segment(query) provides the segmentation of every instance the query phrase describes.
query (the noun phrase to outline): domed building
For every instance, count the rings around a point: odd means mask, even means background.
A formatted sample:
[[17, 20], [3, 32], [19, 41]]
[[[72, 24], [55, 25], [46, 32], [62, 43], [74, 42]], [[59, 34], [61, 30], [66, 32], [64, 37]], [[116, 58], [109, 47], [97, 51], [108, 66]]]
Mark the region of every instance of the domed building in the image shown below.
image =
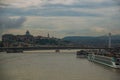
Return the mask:
[[30, 36], [31, 35], [29, 31], [27, 29], [26, 34], [28, 36]]

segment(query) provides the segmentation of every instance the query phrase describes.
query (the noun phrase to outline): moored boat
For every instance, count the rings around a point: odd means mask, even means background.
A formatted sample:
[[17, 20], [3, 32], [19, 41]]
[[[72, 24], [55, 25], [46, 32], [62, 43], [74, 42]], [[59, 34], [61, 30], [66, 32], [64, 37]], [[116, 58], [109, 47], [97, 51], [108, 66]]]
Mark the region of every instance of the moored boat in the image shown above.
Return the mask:
[[23, 50], [8, 50], [5, 52], [10, 53], [23, 53]]
[[87, 52], [83, 50], [79, 50], [81, 51], [77, 51], [76, 56], [79, 58], [83, 58], [87, 57]]
[[58, 49], [54, 51], [57, 53], [59, 53], [61, 51]]
[[94, 51], [92, 54], [88, 54], [88, 60], [102, 64], [115, 68], [120, 68], [120, 54], [119, 53], [115, 53], [106, 51], [99, 51], [98, 53], [94, 53]]

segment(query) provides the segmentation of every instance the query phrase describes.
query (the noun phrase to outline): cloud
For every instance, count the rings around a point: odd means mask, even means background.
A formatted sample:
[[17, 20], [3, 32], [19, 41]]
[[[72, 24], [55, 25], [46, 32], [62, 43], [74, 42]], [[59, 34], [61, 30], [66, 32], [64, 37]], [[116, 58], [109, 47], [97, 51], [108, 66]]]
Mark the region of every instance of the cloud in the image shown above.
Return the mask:
[[116, 2], [116, 4], [120, 6], [120, 0], [114, 0], [112, 1]]
[[[17, 28], [21, 28], [19, 27], [22, 26], [23, 29], [39, 30], [48, 31], [57, 31], [56, 35], [57, 34], [65, 34], [61, 36], [70, 35], [93, 35], [104, 34], [104, 32], [109, 32], [120, 33], [119, 31], [120, 29], [120, 25], [119, 21], [120, 21], [119, 9], [120, 1], [118, 0], [0, 0], [0, 15], [2, 16], [26, 16], [28, 20], [24, 20], [26, 19], [21, 17], [17, 18], [13, 18], [7, 17], [5, 20], [5, 17], [2, 20], [4, 24], [1, 25], [6, 27], [7, 28], [3, 30], [7, 30], [17, 32]], [[13, 25], [17, 25], [18, 23], [18, 27], [14, 27], [10, 25], [7, 25], [8, 23]], [[35, 34], [37, 34], [41, 31], [34, 31]], [[1, 28], [3, 29], [3, 27], [0, 27]], [[23, 22], [19, 22], [22, 21], [24, 21]], [[24, 23], [23, 27], [22, 25]]]
[[[6, 16], [91, 16], [100, 17], [105, 14], [108, 15], [108, 13], [100, 14], [101, 12], [103, 13], [104, 11], [100, 11], [100, 12], [99, 11], [99, 9], [104, 8], [109, 8], [109, 7], [111, 8], [117, 6], [110, 0], [111, 1], [107, 0], [89, 0], [91, 1], [87, 0], [19, 0], [21, 1], [15, 0], [4, 0], [6, 1], [2, 1], [0, 6], [3, 6], [1, 7], [0, 8], [0, 13], [1, 11], [0, 15], [4, 16], [8, 15]], [[84, 10], [89, 10], [88, 12], [84, 12]], [[79, 12], [74, 10], [77, 10], [75, 9], [79, 10]], [[95, 12], [99, 12], [96, 14]], [[94, 8], [94, 11], [93, 10]]]
[[[70, 17], [69, 16], [67, 17], [56, 17], [58, 16], [54, 17], [40, 17], [36, 16], [38, 17], [34, 16], [35, 17], [28, 16], [30, 17], [26, 17], [28, 18], [24, 25], [25, 27], [23, 28], [27, 29], [36, 30], [53, 31], [54, 31], [58, 32], [54, 34], [58, 34], [58, 33], [63, 36], [72, 35], [84, 35], [88, 36], [86, 35], [94, 36], [99, 35], [103, 35], [107, 33], [111, 32], [115, 34], [120, 34], [119, 29], [120, 31], [120, 27], [119, 27], [120, 25], [119, 20], [115, 19], [111, 19], [109, 16], [109, 18], [105, 18], [99, 17], [101, 18], [94, 17], [90, 18], [92, 17], [72, 17], [74, 16]], [[26, 26], [29, 25], [31, 26]], [[38, 34], [37, 32], [36, 34]], [[63, 34], [65, 35], [62, 35]]]
[[111, 0], [4, 0], [0, 3], [3, 4], [7, 4], [7, 7], [9, 4], [9, 7], [23, 8], [36, 7], [44, 7], [42, 6], [46, 7], [44, 6], [48, 7], [46, 6], [49, 5], [49, 7], [57, 6], [62, 7], [62, 6], [67, 7], [88, 7], [86, 8], [92, 7], [96, 8], [97, 7], [102, 7], [113, 6], [114, 5]]
[[58, 4], [69, 5], [73, 4], [79, 1], [80, 0], [47, 0], [48, 3], [53, 4]]
[[0, 7], [4, 7], [11, 6], [9, 4], [1, 3], [0, 2]]
[[36, 6], [40, 4], [41, 4], [42, 0], [4, 0], [0, 2], [0, 3], [5, 4], [9, 4], [9, 7], [24, 8], [31, 7], [32, 6]]
[[90, 29], [93, 31], [99, 33], [103, 33], [107, 31], [108, 32], [106, 28], [100, 27], [94, 27]]
[[1, 33], [9, 29], [17, 29], [22, 27], [22, 25], [26, 20], [26, 18], [24, 17], [12, 17], [4, 16], [0, 16], [0, 34], [3, 34]]
[[45, 4], [41, 7], [57, 8], [83, 8], [87, 9], [88, 7], [88, 9], [93, 8], [102, 8], [106, 7], [117, 6], [111, 2], [97, 3], [90, 3], [92, 2], [88, 3], [89, 2], [83, 3], [79, 2], [74, 4], [69, 5], [61, 4]]
[[22, 26], [22, 25], [25, 21], [26, 20], [25, 17], [13, 18], [5, 16], [0, 16], [0, 28], [10, 29], [13, 28], [18, 28]]
[[45, 4], [59, 4], [70, 5], [80, 0], [4, 0], [0, 2], [3, 3], [9, 3], [11, 7], [14, 6], [15, 7], [16, 6], [18, 8], [23, 8], [30, 7], [33, 6], [31, 7], [36, 6], [41, 6]]
[[4, 16], [2, 15], [7, 16], [90, 16], [95, 17], [93, 16], [97, 17], [101, 17], [103, 15], [99, 13], [95, 14], [97, 13], [85, 12], [83, 11], [85, 10], [80, 10], [79, 12], [74, 9], [60, 8], [59, 9], [55, 8], [51, 8], [47, 7], [49, 8], [42, 8], [44, 9], [39, 8], [33, 9], [28, 9], [24, 10], [19, 8], [20, 9], [14, 8], [0, 8], [1, 13], [0, 14], [0, 15]]

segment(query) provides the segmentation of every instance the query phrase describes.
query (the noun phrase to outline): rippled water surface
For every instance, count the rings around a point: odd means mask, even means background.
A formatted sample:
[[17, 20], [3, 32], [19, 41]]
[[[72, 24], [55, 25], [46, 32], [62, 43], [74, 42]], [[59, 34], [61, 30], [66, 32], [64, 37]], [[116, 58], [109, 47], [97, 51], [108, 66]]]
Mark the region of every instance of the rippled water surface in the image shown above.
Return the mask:
[[49, 52], [43, 52], [35, 51], [37, 52], [31, 51], [33, 52], [26, 52], [17, 54], [15, 53], [9, 53], [11, 54], [4, 53], [0, 53], [0, 80], [120, 80], [120, 71], [119, 69], [115, 69], [99, 64], [91, 62], [86, 59], [84, 59], [76, 58], [75, 52], [63, 52], [59, 53]]

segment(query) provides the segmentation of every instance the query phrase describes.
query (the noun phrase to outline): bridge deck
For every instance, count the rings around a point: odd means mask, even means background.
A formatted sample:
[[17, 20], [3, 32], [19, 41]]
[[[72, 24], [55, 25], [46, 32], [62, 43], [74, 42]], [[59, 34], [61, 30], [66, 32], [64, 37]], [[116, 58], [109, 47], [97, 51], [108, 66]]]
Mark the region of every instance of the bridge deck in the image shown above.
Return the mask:
[[62, 49], [111, 49], [109, 48], [96, 48], [84, 47], [80, 47], [76, 46], [78, 47], [74, 46], [52, 46], [54, 47], [49, 46], [47, 47], [10, 47], [12, 48], [6, 47], [2, 47], [1, 46], [0, 51], [13, 50], [49, 50]]

